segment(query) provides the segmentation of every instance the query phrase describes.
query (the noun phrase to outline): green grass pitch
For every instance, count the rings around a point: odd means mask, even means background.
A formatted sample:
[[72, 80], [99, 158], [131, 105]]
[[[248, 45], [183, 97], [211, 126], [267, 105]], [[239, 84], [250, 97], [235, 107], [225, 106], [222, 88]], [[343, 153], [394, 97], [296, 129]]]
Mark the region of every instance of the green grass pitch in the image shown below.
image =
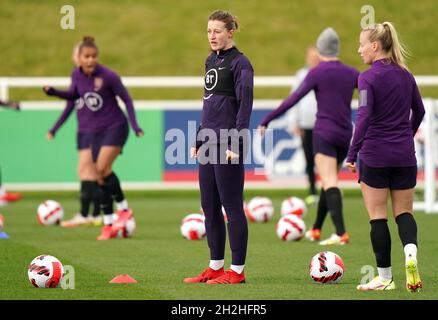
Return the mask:
[[[285, 243], [277, 238], [275, 227], [282, 199], [290, 195], [304, 196], [304, 192], [287, 190], [267, 191], [246, 191], [246, 199], [256, 195], [268, 195], [273, 201], [276, 213], [272, 221], [262, 224], [249, 223], [249, 243], [246, 272], [247, 283], [243, 285], [227, 286], [189, 285], [182, 282], [182, 278], [198, 273], [207, 265], [209, 257], [206, 240], [196, 241], [183, 240], [178, 227], [185, 214], [199, 211], [199, 194], [195, 191], [128, 192], [127, 197], [135, 215], [137, 228], [133, 238], [102, 241], [95, 240], [101, 229], [94, 227], [84, 227], [73, 229], [40, 226], [36, 218], [36, 208], [41, 201], [48, 199], [58, 200], [64, 207], [66, 219], [71, 217], [78, 208], [77, 192], [25, 193], [23, 200], [9, 205], [1, 210], [6, 219], [5, 230], [10, 236], [10, 240], [0, 240], [0, 275], [0, 299], [133, 299], [180, 300], [238, 299], [249, 300], [266, 299], [270, 300], [323, 299], [438, 299], [438, 285], [436, 272], [438, 243], [435, 232], [438, 216], [416, 213], [419, 235], [419, 266], [424, 286], [421, 293], [414, 294], [406, 292], [404, 285], [403, 253], [394, 220], [390, 219], [393, 249], [392, 254], [393, 271], [397, 289], [391, 292], [358, 293], [355, 288], [366, 274], [361, 272], [363, 266], [375, 264], [369, 238], [369, 225], [362, 199], [357, 191], [346, 191], [344, 200], [346, 225], [351, 236], [351, 243], [345, 246], [323, 247], [303, 239], [298, 242]], [[44, 253], [52, 255], [60, 259], [63, 264], [73, 266], [75, 271], [75, 288], [69, 290], [57, 289], [37, 289], [30, 284], [27, 277], [27, 267], [33, 258]], [[313, 282], [308, 273], [309, 262], [313, 255], [322, 250], [331, 250], [340, 255], [344, 262], [346, 271], [341, 283], [334, 285], [322, 285]], [[119, 274], [129, 274], [137, 280], [138, 284], [109, 284], [110, 279]], [[323, 236], [329, 236], [334, 229], [329, 217], [323, 230]], [[311, 207], [304, 221], [310, 227], [315, 215], [315, 209]], [[226, 257], [226, 267], [230, 262], [230, 250], [227, 242]]]

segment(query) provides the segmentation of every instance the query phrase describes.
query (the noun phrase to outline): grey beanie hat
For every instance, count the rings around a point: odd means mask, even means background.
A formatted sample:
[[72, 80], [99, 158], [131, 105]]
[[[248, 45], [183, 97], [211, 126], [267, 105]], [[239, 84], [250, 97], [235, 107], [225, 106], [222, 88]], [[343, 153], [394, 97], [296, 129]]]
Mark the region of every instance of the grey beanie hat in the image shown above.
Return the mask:
[[334, 29], [330, 27], [328, 27], [320, 34], [317, 40], [316, 46], [319, 53], [323, 56], [331, 57], [335, 57], [339, 55], [339, 51], [340, 41], [338, 35]]

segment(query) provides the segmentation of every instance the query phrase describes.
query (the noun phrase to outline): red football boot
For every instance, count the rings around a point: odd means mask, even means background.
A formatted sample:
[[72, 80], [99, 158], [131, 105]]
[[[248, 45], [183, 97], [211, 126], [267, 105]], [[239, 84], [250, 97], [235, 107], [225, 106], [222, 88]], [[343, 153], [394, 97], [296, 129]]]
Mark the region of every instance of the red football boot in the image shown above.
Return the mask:
[[102, 232], [101, 235], [97, 237], [97, 240], [109, 240], [109, 239], [117, 237], [118, 230], [114, 230], [112, 226], [108, 225], [106, 225], [102, 228]]
[[184, 279], [184, 283], [203, 283], [208, 282], [208, 281], [219, 277], [223, 275], [224, 274], [224, 270], [223, 268], [216, 270], [213, 269], [209, 267], [203, 271], [200, 275], [193, 277], [186, 278]]
[[230, 269], [231, 270], [226, 271], [223, 275], [214, 279], [207, 281], [207, 284], [236, 284], [245, 283], [245, 278], [243, 270], [241, 274], [239, 274], [234, 271]]
[[2, 196], [0, 197], [0, 201], [1, 200], [8, 202], [14, 202], [20, 200], [22, 198], [22, 194], [18, 192], [7, 192]]
[[126, 210], [121, 210], [116, 213], [117, 217], [116, 221], [113, 222], [113, 230], [116, 231], [117, 231], [125, 227], [126, 222], [133, 216], [131, 208]]

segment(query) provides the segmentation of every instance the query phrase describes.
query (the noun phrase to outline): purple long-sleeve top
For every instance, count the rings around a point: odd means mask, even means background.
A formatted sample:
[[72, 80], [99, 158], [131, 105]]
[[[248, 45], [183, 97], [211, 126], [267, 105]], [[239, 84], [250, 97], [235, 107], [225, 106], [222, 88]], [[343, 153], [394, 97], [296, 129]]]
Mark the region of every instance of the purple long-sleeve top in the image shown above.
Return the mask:
[[331, 143], [340, 146], [348, 146], [350, 142], [352, 134], [351, 107], [351, 102], [354, 90], [357, 86], [357, 80], [359, 73], [357, 70], [338, 61], [322, 61], [315, 68], [311, 69], [299, 87], [287, 98], [281, 103], [279, 107], [268, 114], [259, 125], [268, 126], [269, 122], [283, 114], [292, 107], [312, 90], [314, 90], [317, 102], [317, 112], [314, 133]]
[[[218, 94], [210, 94], [203, 97], [203, 107], [201, 121], [198, 131], [202, 129], [213, 129], [220, 141], [220, 129], [236, 129], [240, 131], [244, 129], [248, 129], [253, 105], [253, 85], [254, 72], [251, 63], [244, 54], [240, 54], [231, 61], [230, 69], [233, 75], [234, 85], [234, 91], [235, 97], [231, 96]], [[213, 61], [215, 65], [219, 65], [226, 56], [237, 48], [233, 48], [226, 50], [220, 50], [219, 53], [213, 52], [207, 57], [205, 65], [205, 70], [207, 73], [207, 63]], [[229, 146], [233, 152], [239, 153], [235, 147], [236, 146], [233, 141]], [[199, 148], [202, 142], [198, 140], [203, 138], [198, 135], [198, 139], [196, 146]]]
[[[126, 106], [129, 120], [131, 126], [136, 133], [141, 131], [136, 119], [133, 103], [127, 90], [122, 83], [120, 78], [117, 73], [103, 66], [98, 64], [95, 70], [91, 76], [87, 76], [81, 71], [80, 67], [74, 69], [71, 76], [72, 82], [70, 88], [66, 91], [50, 88], [47, 94], [55, 96], [71, 101], [78, 100], [77, 105], [78, 132], [98, 132], [120, 124], [126, 121], [126, 117], [123, 112], [118, 103], [116, 97], [119, 96]], [[68, 104], [61, 116], [55, 125], [51, 130], [54, 132], [66, 121], [73, 108], [73, 104]]]
[[[54, 136], [59, 129], [65, 122], [69, 117], [74, 109], [75, 105], [76, 104], [72, 101], [68, 100], [66, 105], [63, 111], [60, 116], [57, 120], [53, 126], [49, 131]], [[79, 103], [80, 100], [75, 100]]]
[[359, 78], [359, 110], [355, 125], [355, 131], [346, 162], [355, 163], [359, 154], [359, 159], [369, 166], [374, 167], [391, 167], [416, 166], [416, 161], [413, 137], [421, 123], [425, 112], [421, 97], [413, 75], [408, 71], [393, 63], [387, 63], [385, 59], [374, 61], [369, 69], [362, 73]]

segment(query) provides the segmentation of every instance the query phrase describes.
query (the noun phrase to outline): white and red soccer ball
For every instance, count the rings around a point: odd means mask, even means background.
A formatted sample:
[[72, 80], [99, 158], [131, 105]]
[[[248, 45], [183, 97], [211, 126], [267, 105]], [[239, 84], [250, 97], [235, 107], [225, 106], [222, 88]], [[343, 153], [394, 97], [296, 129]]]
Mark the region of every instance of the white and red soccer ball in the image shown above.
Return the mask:
[[293, 196], [283, 200], [281, 207], [281, 215], [284, 216], [288, 214], [292, 214], [296, 215], [302, 219], [306, 216], [307, 212], [307, 207], [304, 201], [304, 200], [303, 200], [297, 197]]
[[48, 255], [41, 255], [33, 259], [28, 268], [28, 277], [31, 284], [38, 288], [54, 288], [58, 285], [62, 278], [64, 271], [62, 263], [56, 258], [52, 256]]
[[297, 216], [293, 214], [289, 214], [280, 218], [276, 226], [276, 232], [279, 238], [284, 241], [298, 241], [304, 236], [306, 227], [304, 221]]
[[51, 200], [47, 200], [39, 205], [37, 209], [37, 218], [41, 225], [59, 225], [63, 218], [64, 212], [62, 207], [57, 201]]
[[182, 220], [180, 228], [181, 233], [184, 238], [190, 240], [199, 240], [205, 238], [206, 234], [205, 221], [205, 216], [201, 214], [197, 213], [193, 213], [188, 215]]
[[[131, 216], [125, 223], [123, 227], [120, 229], [118, 231], [117, 237], [122, 238], [127, 238], [132, 236], [136, 228], [136, 222], [134, 216]], [[116, 221], [118, 220], [118, 213], [114, 213], [113, 216], [113, 220]]]
[[256, 196], [249, 201], [247, 207], [246, 213], [248, 218], [251, 222], [266, 222], [272, 219], [274, 212], [274, 208], [271, 200], [266, 197]]
[[316, 282], [326, 284], [331, 283], [335, 283], [339, 282], [342, 278], [345, 270], [343, 262], [340, 256], [330, 251], [325, 251], [317, 254], [313, 257], [310, 263], [309, 268], [309, 272], [312, 279]]

